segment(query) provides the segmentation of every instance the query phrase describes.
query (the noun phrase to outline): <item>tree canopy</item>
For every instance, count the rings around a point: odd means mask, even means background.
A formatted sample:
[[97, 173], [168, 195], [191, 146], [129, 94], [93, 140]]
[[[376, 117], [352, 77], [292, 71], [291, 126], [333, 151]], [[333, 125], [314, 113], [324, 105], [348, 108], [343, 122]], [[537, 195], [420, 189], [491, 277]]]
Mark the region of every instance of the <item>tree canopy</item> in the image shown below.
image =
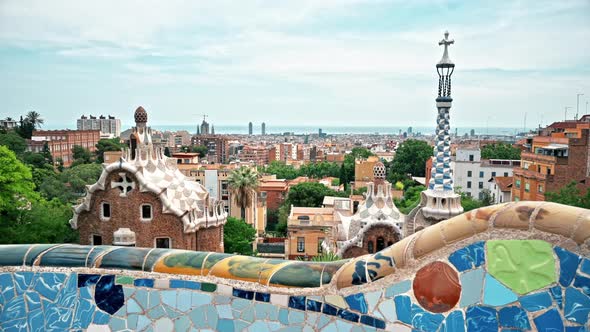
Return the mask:
[[572, 181], [567, 184], [556, 192], [545, 192], [545, 199], [548, 201], [567, 205], [590, 209], [590, 190], [586, 191], [584, 196], [581, 191], [578, 187], [577, 181]]
[[16, 154], [5, 146], [0, 146], [0, 213], [25, 206], [30, 198], [34, 198], [34, 184], [32, 180], [31, 170], [16, 158]]
[[253, 227], [242, 220], [232, 217], [228, 217], [225, 225], [224, 226], [224, 249], [225, 253], [236, 253], [244, 255], [252, 255], [253, 253], [252, 244], [255, 238], [256, 231]]
[[0, 145], [3, 145], [7, 147], [11, 150], [18, 156], [22, 155], [26, 149], [27, 145], [25, 139], [13, 131], [8, 131], [4, 132], [0, 132]]
[[424, 141], [412, 139], [405, 140], [397, 150], [393, 162], [391, 171], [400, 175], [412, 174], [412, 176], [423, 177], [425, 176], [426, 161], [433, 156], [433, 148]]
[[481, 150], [481, 159], [501, 159], [520, 160], [521, 154], [521, 150], [507, 143], [499, 142], [498, 143], [490, 144], [484, 146]]
[[97, 142], [95, 154], [96, 154], [96, 160], [99, 164], [104, 162], [104, 152], [111, 151], [119, 151], [125, 147], [125, 144], [121, 143], [119, 138], [113, 138], [109, 139], [101, 139]]
[[92, 154], [89, 150], [78, 145], [74, 145], [72, 149], [73, 156], [74, 162], [73, 160], [72, 166], [91, 163], [93, 158]]

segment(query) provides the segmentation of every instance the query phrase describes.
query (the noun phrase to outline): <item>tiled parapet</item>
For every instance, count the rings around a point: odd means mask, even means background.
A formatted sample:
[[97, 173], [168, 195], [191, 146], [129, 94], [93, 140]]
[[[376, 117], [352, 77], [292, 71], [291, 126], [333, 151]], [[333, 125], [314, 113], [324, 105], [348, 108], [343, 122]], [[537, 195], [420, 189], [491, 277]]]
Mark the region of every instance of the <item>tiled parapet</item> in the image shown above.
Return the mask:
[[[523, 202], [485, 208], [462, 215], [433, 226], [375, 254], [348, 260], [324, 263], [276, 260], [225, 254], [161, 249], [66, 245], [26, 245], [0, 246], [0, 289], [0, 331], [25, 330], [33, 331], [90, 329], [163, 331], [180, 330], [292, 330], [356, 331], [382, 329], [397, 331], [460, 331], [535, 330], [584, 331], [590, 311], [590, 263], [586, 238], [590, 211], [548, 203]], [[547, 218], [564, 225], [552, 226]]]

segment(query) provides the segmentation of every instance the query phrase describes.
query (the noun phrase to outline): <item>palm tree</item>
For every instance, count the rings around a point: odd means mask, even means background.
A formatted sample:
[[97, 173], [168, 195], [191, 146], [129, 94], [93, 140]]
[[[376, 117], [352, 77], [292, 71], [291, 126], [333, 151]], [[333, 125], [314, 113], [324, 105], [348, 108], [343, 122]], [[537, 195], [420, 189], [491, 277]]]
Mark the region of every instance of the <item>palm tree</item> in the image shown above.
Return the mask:
[[243, 166], [238, 169], [232, 171], [228, 177], [228, 181], [229, 189], [235, 202], [241, 209], [241, 216], [245, 221], [245, 212], [246, 208], [253, 204], [254, 193], [258, 186], [258, 175], [255, 169], [249, 167]]
[[43, 123], [44, 125], [44, 121], [39, 113], [35, 111], [29, 111], [26, 116], [25, 121], [27, 121], [35, 128], [40, 128]]

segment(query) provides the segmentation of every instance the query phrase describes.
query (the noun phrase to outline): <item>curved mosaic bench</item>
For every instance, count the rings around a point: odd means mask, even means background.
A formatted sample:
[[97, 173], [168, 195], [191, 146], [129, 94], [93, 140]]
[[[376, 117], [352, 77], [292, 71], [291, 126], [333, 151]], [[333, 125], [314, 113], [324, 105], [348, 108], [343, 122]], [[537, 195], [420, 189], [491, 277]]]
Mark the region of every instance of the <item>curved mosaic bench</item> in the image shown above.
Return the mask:
[[163, 331], [168, 330], [213, 329], [225, 331], [242, 330], [317, 330], [336, 331], [385, 329], [398, 331], [513, 331], [554, 329], [558, 331], [585, 331], [590, 311], [590, 211], [552, 203], [520, 202], [482, 208], [439, 223], [400, 241], [378, 253], [349, 260], [322, 263], [277, 260], [226, 254], [162, 249], [67, 245], [0, 245], [0, 318], [0, 330], [66, 330], [71, 329], [144, 330]]

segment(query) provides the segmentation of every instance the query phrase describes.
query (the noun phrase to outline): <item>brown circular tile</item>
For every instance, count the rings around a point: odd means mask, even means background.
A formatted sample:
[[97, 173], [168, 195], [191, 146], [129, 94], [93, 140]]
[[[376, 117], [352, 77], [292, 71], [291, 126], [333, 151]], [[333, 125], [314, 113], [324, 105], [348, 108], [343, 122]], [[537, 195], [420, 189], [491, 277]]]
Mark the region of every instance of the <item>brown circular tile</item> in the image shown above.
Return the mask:
[[460, 298], [461, 288], [457, 272], [446, 263], [437, 261], [429, 264], [420, 269], [416, 274], [413, 283], [413, 289], [415, 297], [423, 308], [431, 312], [438, 313], [442, 313], [450, 310], [456, 305]]

